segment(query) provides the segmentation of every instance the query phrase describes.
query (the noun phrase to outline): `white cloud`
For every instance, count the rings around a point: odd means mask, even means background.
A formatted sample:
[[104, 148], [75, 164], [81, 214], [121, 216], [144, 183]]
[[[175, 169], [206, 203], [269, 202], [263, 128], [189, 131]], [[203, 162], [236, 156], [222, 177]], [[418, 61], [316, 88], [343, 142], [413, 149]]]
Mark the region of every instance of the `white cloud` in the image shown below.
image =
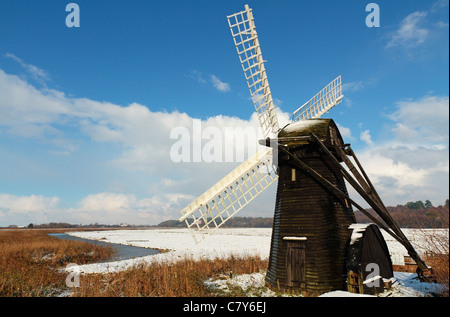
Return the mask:
[[449, 116], [449, 96], [425, 96], [417, 100], [404, 100], [397, 103], [397, 110], [388, 117], [396, 123], [394, 131], [397, 138], [403, 142], [407, 142], [418, 145], [425, 144], [448, 144], [449, 132], [448, 120]]
[[[100, 170], [98, 175], [108, 175], [99, 181], [102, 185], [88, 186], [91, 194], [86, 195], [83, 187], [83, 196], [75, 205], [67, 207], [67, 203], [59, 198], [40, 196], [39, 187], [35, 187], [35, 196], [15, 196], [8, 193], [0, 195], [0, 224], [54, 221], [66, 221], [74, 223], [110, 223], [155, 224], [164, 220], [178, 218], [180, 210], [237, 166], [239, 162], [227, 163], [176, 163], [170, 160], [170, 148], [177, 140], [170, 140], [170, 132], [177, 127], [186, 127], [192, 138], [189, 145], [192, 150], [196, 146], [203, 147], [210, 139], [193, 140], [193, 118], [184, 113], [154, 112], [145, 106], [134, 103], [124, 107], [105, 102], [100, 102], [84, 98], [69, 98], [61, 92], [48, 90], [39, 90], [15, 76], [9, 75], [0, 70], [0, 130], [7, 133], [12, 137], [20, 136], [22, 142], [33, 142], [37, 139], [44, 145], [49, 142], [65, 153], [63, 169], [47, 172], [52, 174], [63, 173], [57, 177], [65, 179], [65, 186], [79, 198], [78, 189], [72, 178], [74, 173], [85, 179], [84, 185], [96, 180], [90, 172]], [[373, 145], [357, 154], [383, 198], [390, 205], [418, 199], [430, 199], [434, 204], [442, 203], [448, 193], [448, 96], [426, 96], [416, 100], [405, 100], [397, 103], [397, 110], [387, 117], [393, 122], [390, 132], [391, 138]], [[257, 117], [254, 113], [249, 120], [218, 115], [201, 121], [201, 129], [216, 128], [221, 134], [221, 139], [216, 141], [232, 148], [243, 145], [237, 152], [247, 157], [253, 154], [249, 144], [258, 140], [258, 134], [246, 143], [236, 139], [234, 134], [225, 134], [226, 129], [259, 128]], [[274, 185], [245, 209], [242, 213], [256, 216], [273, 216], [276, 186]], [[114, 149], [115, 156], [97, 158], [101, 152], [86, 152], [81, 144], [93, 148]], [[277, 110], [280, 127], [289, 122], [290, 114]], [[40, 163], [36, 161], [32, 169], [28, 168], [27, 173], [40, 172]], [[352, 136], [350, 129], [339, 127], [345, 139]], [[14, 160], [11, 169], [22, 170], [21, 160]], [[46, 185], [62, 186], [51, 182], [50, 176]], [[81, 158], [86, 163], [82, 166], [76, 163]], [[29, 176], [41, 177], [48, 171]], [[52, 162], [53, 153], [44, 158]], [[72, 172], [75, 167], [82, 170]], [[246, 106], [253, 107], [249, 101]]]
[[[405, 49], [409, 58], [415, 58], [423, 54], [423, 50], [431, 46], [432, 41], [436, 42], [436, 40], [445, 41], [446, 38], [438, 39], [443, 35], [447, 37], [448, 35], [440, 31], [440, 29], [448, 29], [448, 0], [438, 0], [433, 2], [429, 10], [412, 12], [408, 15], [400, 22], [398, 27], [395, 31], [388, 34], [388, 41], [385, 48], [400, 48]], [[430, 45], [425, 46], [425, 42]], [[415, 52], [420, 48], [420, 52]]]
[[374, 145], [374, 143], [371, 138], [370, 131], [368, 130], [364, 130], [360, 135], [360, 139], [366, 143], [366, 144], [370, 146]]
[[213, 75], [211, 75], [210, 78], [212, 83], [215, 88], [221, 92], [226, 92], [230, 90], [230, 85], [227, 83], [221, 81], [217, 76]]
[[449, 0], [438, 0], [434, 2], [430, 10], [430, 12], [434, 13], [439, 11], [443, 11], [443, 12], [447, 11], [448, 13]]
[[26, 63], [20, 58], [11, 53], [5, 53], [4, 56], [13, 60], [19, 64], [29, 73], [32, 78], [41, 84], [45, 86], [45, 83], [49, 80], [49, 76], [47, 72], [33, 65]]
[[365, 85], [364, 82], [360, 81], [352, 81], [354, 82], [350, 82], [342, 84], [342, 89], [344, 93], [349, 91], [352, 92], [359, 91], [363, 89]]
[[349, 140], [350, 141], [354, 140], [354, 139], [351, 133], [351, 129], [343, 126], [337, 123], [336, 123], [339, 130], [343, 139], [345, 140]]
[[436, 26], [439, 28], [449, 28], [449, 22], [439, 21], [436, 24]]
[[45, 197], [41, 195], [20, 196], [5, 194], [0, 194], [0, 210], [13, 210], [14, 212], [23, 213], [38, 211], [42, 211], [50, 209], [54, 209], [59, 203], [59, 198], [55, 197]]
[[[209, 77], [209, 83], [216, 89], [221, 92], [226, 92], [230, 91], [230, 84], [222, 81], [221, 82], [220, 78], [212, 74]], [[207, 80], [206, 80], [201, 72], [197, 70], [193, 70], [186, 76], [193, 79], [197, 81], [198, 83], [205, 84], [207, 83]]]
[[118, 224], [122, 223], [133, 224], [148, 224], [161, 221], [162, 217], [168, 215], [158, 215], [158, 208], [147, 199], [139, 199], [133, 194], [129, 194], [106, 192], [92, 194], [82, 199], [78, 204], [78, 208], [71, 208], [68, 212], [72, 219], [76, 219], [80, 222], [85, 223], [91, 223], [95, 222], [102, 223]]
[[58, 213], [60, 201], [59, 197], [47, 197], [40, 195], [19, 196], [19, 195], [4, 194], [0, 193], [0, 224], [6, 224], [27, 225], [30, 223], [43, 223], [55, 220], [55, 216]]
[[417, 11], [410, 14], [401, 21], [397, 30], [392, 34], [390, 39], [386, 46], [386, 48], [394, 47], [399, 46], [403, 47], [412, 48], [424, 44], [429, 34], [429, 30], [419, 25], [424, 20], [427, 15], [427, 12], [421, 11]]
[[[48, 162], [44, 169], [41, 162], [31, 157], [26, 160], [33, 162], [33, 168], [26, 168], [28, 175], [21, 173], [21, 179], [44, 177], [45, 173], [53, 174], [46, 182], [54, 187], [53, 178], [65, 179], [71, 195], [79, 196], [78, 188], [73, 179], [73, 173], [86, 184], [91, 184], [90, 177], [96, 184], [89, 187], [93, 194], [85, 196], [76, 206], [61, 208], [55, 206], [52, 219], [68, 219], [74, 223], [85, 223], [102, 222], [117, 223], [124, 222], [142, 224], [177, 218], [181, 209], [239, 164], [236, 159], [244, 160], [253, 154], [258, 143], [259, 133], [245, 135], [233, 133], [227, 135], [226, 131], [238, 132], [249, 128], [257, 132], [259, 125], [255, 113], [249, 120], [219, 115], [201, 121], [201, 131], [213, 128], [221, 132], [221, 139], [213, 141], [231, 149], [235, 162], [227, 163], [176, 163], [171, 161], [170, 148], [177, 140], [170, 140], [170, 132], [177, 127], [186, 127], [192, 139], [189, 144], [191, 151], [197, 144], [201, 150], [210, 140], [203, 137], [199, 140], [193, 140], [193, 118], [182, 112], [154, 112], [145, 106], [134, 103], [125, 107], [106, 102], [100, 102], [84, 98], [71, 98], [59, 91], [38, 89], [16, 76], [7, 74], [0, 70], [0, 131], [12, 138], [20, 137], [23, 144], [39, 143], [43, 161]], [[53, 170], [55, 155], [64, 154], [64, 168]], [[278, 110], [280, 125], [288, 121], [290, 115]], [[23, 170], [22, 160], [11, 160], [14, 170]], [[267, 203], [262, 205], [266, 210], [271, 216], [273, 207], [267, 208]], [[105, 150], [115, 153], [108, 158], [103, 154]], [[10, 223], [15, 218], [2, 218], [2, 222]], [[86, 151], [86, 148], [97, 148], [102, 152]], [[91, 171], [104, 178], [97, 181]], [[18, 215], [12, 208], [7, 215]], [[266, 197], [271, 203], [274, 197]], [[108, 188], [116, 191], [104, 192]], [[77, 162], [81, 157], [84, 164]], [[34, 222], [41, 222], [39, 216]], [[254, 106], [249, 101], [247, 107]], [[21, 154], [14, 153], [11, 158]], [[40, 189], [35, 187], [37, 195]], [[47, 148], [47, 155], [42, 154]], [[26, 219], [26, 224], [33, 221]]]
[[8, 224], [27, 225], [30, 223], [38, 224], [42, 223], [55, 222], [84, 223], [84, 224], [95, 223], [118, 224], [122, 223], [135, 224], [155, 224], [169, 218], [172, 219], [174, 215], [172, 211], [180, 209], [180, 204], [185, 203], [186, 200], [192, 200], [196, 197], [183, 194], [166, 194], [149, 198], [139, 199], [133, 194], [102, 192], [103, 193], [92, 194], [85, 197], [78, 202], [75, 207], [65, 208], [61, 206], [61, 200], [57, 197], [47, 197], [40, 195], [21, 196], [6, 194], [0, 194], [0, 224]]
[[207, 82], [206, 81], [203, 77], [202, 73], [197, 70], [192, 70], [187, 76], [194, 79], [198, 82], [203, 84]]
[[80, 210], [87, 211], [103, 211], [107, 213], [111, 212], [115, 212], [126, 209], [130, 209], [130, 206], [135, 203], [136, 199], [135, 195], [127, 195], [119, 193], [99, 193], [101, 194], [89, 195], [82, 200], [80, 204]]
[[[413, 201], [430, 199], [435, 205], [443, 204], [449, 193], [449, 142], [448, 135], [449, 115], [448, 111], [449, 103], [449, 96], [426, 96], [420, 99], [397, 102], [397, 111], [388, 116], [394, 124], [387, 133], [388, 137], [375, 143], [356, 154], [386, 205], [395, 205]], [[373, 142], [368, 133], [363, 137]]]

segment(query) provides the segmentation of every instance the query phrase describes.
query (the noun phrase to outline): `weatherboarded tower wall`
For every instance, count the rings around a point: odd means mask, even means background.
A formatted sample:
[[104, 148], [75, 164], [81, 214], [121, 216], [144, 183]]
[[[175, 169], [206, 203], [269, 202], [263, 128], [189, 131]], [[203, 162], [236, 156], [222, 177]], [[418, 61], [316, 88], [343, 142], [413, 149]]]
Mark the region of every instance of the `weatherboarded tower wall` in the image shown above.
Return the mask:
[[[350, 203], [335, 196], [295, 163], [293, 158], [279, 150], [278, 160], [279, 177], [275, 209], [268, 270], [265, 280], [272, 286], [285, 289], [293, 288], [305, 291], [311, 294], [318, 294], [339, 289], [344, 289], [346, 285], [346, 267], [345, 260], [346, 250], [351, 234], [350, 225], [356, 222]], [[280, 131], [278, 136], [280, 144], [286, 145], [289, 151], [342, 191], [347, 193], [345, 183], [340, 171], [327, 156], [322, 153], [316, 143], [307, 140], [310, 133], [314, 133], [332, 151], [335, 144], [343, 147], [343, 140], [333, 120], [329, 119], [312, 119], [295, 123]]]

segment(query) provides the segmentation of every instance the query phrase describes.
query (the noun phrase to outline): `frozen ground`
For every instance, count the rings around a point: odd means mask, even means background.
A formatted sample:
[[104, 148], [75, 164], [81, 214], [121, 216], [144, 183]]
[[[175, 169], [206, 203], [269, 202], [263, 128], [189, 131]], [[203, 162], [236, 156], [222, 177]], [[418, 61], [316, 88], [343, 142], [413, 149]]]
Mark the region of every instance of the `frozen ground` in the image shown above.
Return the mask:
[[[126, 269], [136, 264], [160, 262], [164, 261], [172, 262], [189, 257], [196, 259], [206, 258], [210, 259], [227, 257], [231, 255], [238, 256], [256, 255], [264, 259], [269, 257], [271, 229], [261, 228], [241, 228], [237, 229], [218, 229], [210, 236], [196, 245], [187, 229], [160, 229], [138, 230], [119, 230], [72, 232], [68, 233], [79, 237], [113, 243], [160, 249], [168, 249], [169, 252], [121, 261], [83, 265], [76, 267], [77, 271], [84, 273], [107, 273]], [[244, 275], [204, 282], [211, 287], [219, 288], [226, 293], [228, 287], [237, 286], [243, 288], [249, 288], [249, 292], [259, 296], [273, 296], [270, 290], [264, 288], [264, 279], [261, 273]], [[434, 286], [430, 284], [417, 282], [416, 274], [396, 272], [395, 276], [397, 280], [392, 289], [386, 296], [426, 296]], [[404, 229], [403, 231], [417, 249], [419, 253], [426, 249], [429, 237], [428, 232], [424, 235], [422, 230], [412, 229]], [[383, 232], [390, 251], [393, 264], [404, 264], [403, 258], [407, 253], [403, 246]], [[323, 296], [349, 296], [352, 294], [345, 292], [331, 292]], [[432, 233], [446, 235], [448, 240], [448, 228]]]
[[76, 232], [68, 232], [68, 234], [87, 239], [100, 240], [106, 242], [152, 248], [169, 250], [169, 252], [127, 260], [86, 265], [79, 266], [80, 271], [86, 273], [105, 273], [125, 269], [137, 263], [150, 263], [164, 261], [172, 262], [189, 257], [196, 259], [206, 258], [204, 259], [224, 258], [230, 255], [241, 256], [256, 255], [262, 258], [268, 258], [269, 254], [271, 229], [258, 229], [250, 228], [248, 229], [219, 229], [209, 237], [196, 245], [189, 232], [188, 229], [165, 229], [131, 230], [94, 231]]

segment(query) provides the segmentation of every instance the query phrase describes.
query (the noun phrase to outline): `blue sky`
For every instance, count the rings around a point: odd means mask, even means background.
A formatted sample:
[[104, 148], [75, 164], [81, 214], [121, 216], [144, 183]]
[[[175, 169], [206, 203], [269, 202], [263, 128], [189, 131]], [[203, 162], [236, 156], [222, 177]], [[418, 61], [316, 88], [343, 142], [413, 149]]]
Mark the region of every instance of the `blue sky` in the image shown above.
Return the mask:
[[[255, 125], [254, 110], [228, 26], [226, 16], [244, 9], [246, 2], [252, 8], [272, 93], [281, 118], [285, 118], [334, 78], [341, 74], [344, 87], [344, 101], [326, 115], [337, 122], [346, 141], [350, 142], [388, 206], [429, 198], [435, 206], [443, 204], [449, 193], [448, 179], [449, 13], [448, 1], [376, 1], [380, 9], [380, 27], [366, 27], [366, 1], [355, 0], [337, 1], [132, 1], [116, 0], [74, 1], [80, 7], [80, 28], [68, 28], [65, 23], [67, 1], [0, 0], [0, 187], [0, 225], [65, 221], [73, 223], [110, 223], [155, 224], [163, 220], [178, 218], [178, 211], [231, 170], [238, 163], [175, 163], [170, 161], [171, 129], [181, 126], [192, 127], [192, 119], [201, 119], [204, 127], [212, 126], [220, 128]], [[249, 216], [273, 216], [275, 185], [240, 213]]]

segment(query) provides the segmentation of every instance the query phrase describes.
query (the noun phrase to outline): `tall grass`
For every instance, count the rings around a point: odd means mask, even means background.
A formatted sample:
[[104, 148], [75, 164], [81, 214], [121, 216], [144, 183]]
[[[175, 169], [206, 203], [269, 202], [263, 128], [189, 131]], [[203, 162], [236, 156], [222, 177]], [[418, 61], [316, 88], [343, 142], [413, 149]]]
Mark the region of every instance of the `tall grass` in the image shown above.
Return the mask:
[[[22, 230], [0, 230], [0, 297], [56, 296], [69, 289], [65, 283], [68, 273], [60, 270], [70, 263], [85, 264], [95, 262], [112, 256], [113, 250], [107, 247], [102, 247], [88, 243], [64, 240], [49, 236], [48, 233], [57, 231], [29, 229]], [[252, 273], [267, 269], [267, 262], [256, 257], [238, 258], [231, 257], [227, 259], [203, 260], [196, 260], [187, 258], [177, 263], [160, 263], [137, 266], [122, 272], [107, 274], [89, 274], [80, 276], [80, 287], [71, 288], [72, 296], [87, 297], [110, 297], [123, 296], [127, 297], [150, 296], [180, 297], [185, 296], [214, 296], [218, 295], [202, 284], [205, 279], [222, 275]]]
[[[49, 230], [0, 230], [0, 297], [11, 296], [56, 296], [69, 289], [65, 283], [68, 273], [58, 270], [70, 263], [84, 264], [96, 262], [113, 256], [113, 249], [106, 247], [102, 247], [88, 243], [64, 240], [48, 236]], [[226, 259], [198, 260], [187, 258], [175, 263], [157, 263], [140, 265], [121, 272], [105, 274], [88, 274], [80, 276], [80, 287], [71, 288], [72, 296], [81, 297], [116, 297], [120, 296], [129, 297], [149, 296], [164, 297], [198, 297], [219, 296], [220, 294], [204, 285], [204, 281], [210, 278], [215, 279], [219, 277], [252, 273], [267, 270], [268, 263], [258, 257], [231, 257]], [[429, 248], [424, 259], [428, 265], [432, 267], [436, 281], [442, 285], [442, 292], [436, 295], [448, 296], [449, 272], [448, 235], [440, 236], [431, 231], [423, 231], [427, 238]], [[247, 296], [241, 292], [234, 294], [236, 296]]]
[[442, 231], [437, 233], [432, 230], [421, 230], [427, 242], [425, 249], [425, 253], [424, 260], [428, 266], [432, 268], [432, 277], [439, 286], [438, 291], [435, 295], [445, 297], [449, 297], [449, 238], [448, 233], [444, 235]]
[[0, 297], [5, 297], [18, 296], [22, 297], [35, 296], [48, 296], [57, 295], [62, 289], [66, 288], [65, 283], [66, 274], [61, 273], [58, 269], [64, 267], [70, 263], [91, 263], [113, 256], [113, 249], [109, 247], [102, 247], [87, 243], [81, 242], [62, 240], [48, 235], [48, 233], [56, 231], [28, 229], [29, 230], [0, 230]]
[[201, 260], [185, 259], [175, 263], [156, 263], [148, 265], [142, 265], [118, 273], [102, 274], [91, 274], [81, 276], [80, 287], [75, 289], [73, 296], [90, 297], [100, 296], [105, 297], [114, 297], [118, 296], [133, 297], [147, 296], [168, 297], [199, 297], [218, 296], [215, 292], [205, 286], [203, 281], [209, 278], [215, 278], [224, 274], [231, 275], [258, 272], [267, 269], [267, 261], [263, 261], [258, 257], [251, 257], [241, 258], [231, 257], [227, 259]]
[[[429, 229], [420, 229], [420, 235], [422, 236], [422, 240], [427, 242], [423, 245], [419, 245], [423, 249], [424, 257], [423, 259], [428, 266], [432, 268], [432, 279], [439, 285], [438, 292], [434, 295], [439, 296], [448, 297], [449, 295], [449, 232], [438, 228], [431, 228]], [[449, 228], [449, 215], [448, 211], [440, 210], [439, 214], [439, 218], [444, 228]], [[426, 228], [425, 225], [416, 219], [418, 228]]]

